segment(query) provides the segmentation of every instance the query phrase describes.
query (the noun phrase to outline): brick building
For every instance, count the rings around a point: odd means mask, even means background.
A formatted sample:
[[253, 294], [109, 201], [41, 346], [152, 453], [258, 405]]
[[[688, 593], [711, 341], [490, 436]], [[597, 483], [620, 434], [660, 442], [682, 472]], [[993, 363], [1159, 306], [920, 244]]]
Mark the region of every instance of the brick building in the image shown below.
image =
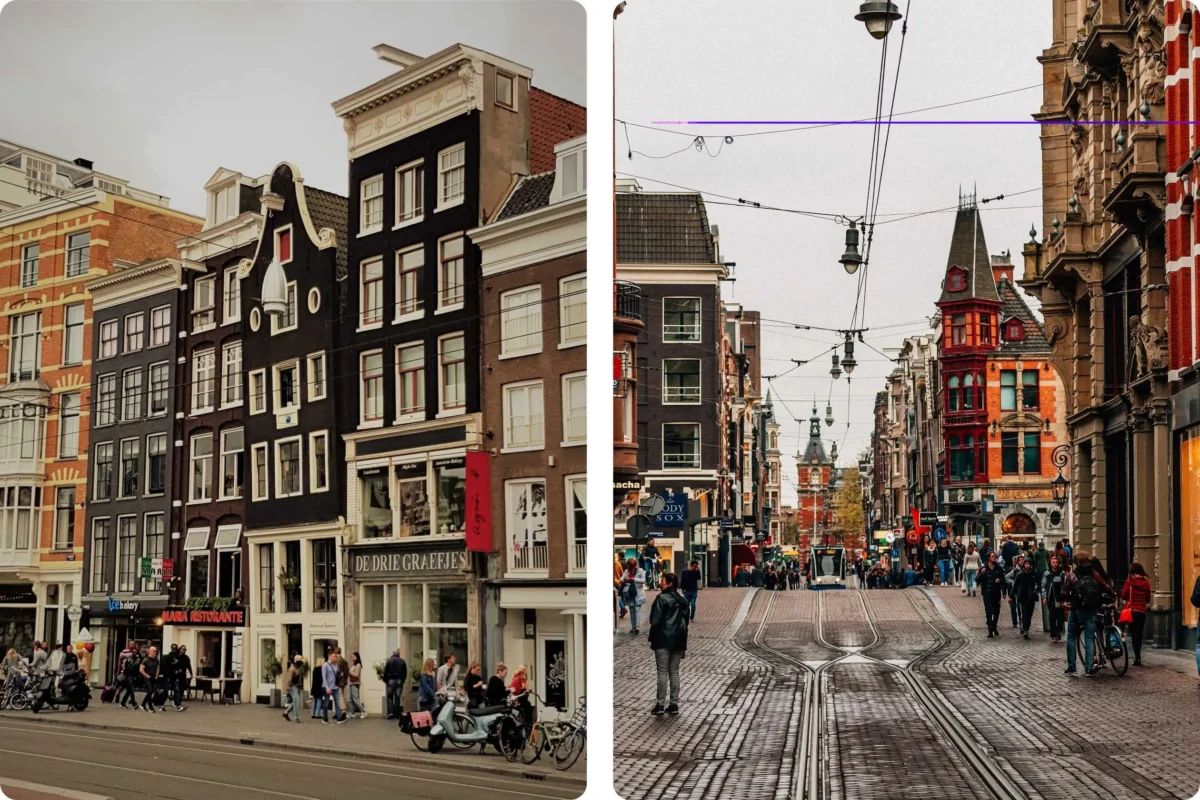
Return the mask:
[[110, 272], [116, 262], [139, 263], [175, 254], [175, 239], [199, 229], [200, 219], [171, 209], [167, 198], [129, 186], [126, 181], [96, 172], [86, 159], [69, 160], [0, 140], [0, 301], [0, 329], [3, 333], [0, 380], [0, 598], [0, 647], [30, 651], [33, 637], [61, 644], [78, 634], [80, 617], [71, 623], [67, 611], [81, 601], [87, 466], [92, 422], [98, 403], [92, 379], [93, 309], [85, 283]]

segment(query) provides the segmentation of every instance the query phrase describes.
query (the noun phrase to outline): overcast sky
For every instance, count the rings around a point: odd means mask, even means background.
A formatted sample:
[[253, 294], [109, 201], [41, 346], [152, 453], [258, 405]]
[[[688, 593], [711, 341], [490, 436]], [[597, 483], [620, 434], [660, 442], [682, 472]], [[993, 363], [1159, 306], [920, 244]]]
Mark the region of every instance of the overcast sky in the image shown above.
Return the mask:
[[425, 56], [461, 41], [532, 68], [534, 86], [586, 105], [586, 29], [584, 8], [570, 0], [497, 2], [51, 2], [15, 0], [0, 12], [0, 136], [69, 159], [92, 159], [96, 169], [130, 181], [134, 186], [170, 197], [175, 208], [201, 215], [205, 209], [203, 185], [220, 166], [256, 176], [268, 173], [280, 160], [294, 161], [309, 185], [342, 194], [347, 192], [346, 136], [330, 104], [396, 71], [393, 66], [378, 60], [370, 48], [382, 42]]
[[[746, 4], [700, 0], [631, 0], [616, 22], [616, 118], [640, 124], [677, 120], [846, 120], [873, 117], [881, 47], [854, 18], [858, 3], [756, 0], [751, 14]], [[1041, 68], [1035, 59], [1051, 40], [1051, 8], [1044, 0], [976, 0], [971, 3], [918, 0], [911, 5], [895, 110], [907, 111], [1028, 87], [1038, 87], [987, 100], [904, 117], [929, 120], [1028, 120], [1041, 104]], [[624, 127], [616, 125], [617, 171], [785, 208], [863, 216], [872, 130], [864, 124], [737, 138], [770, 127], [720, 126], [673, 128], [694, 134], [734, 134], [732, 145], [709, 137], [709, 154], [690, 149], [668, 158], [628, 157]], [[714, 204], [725, 200], [707, 195], [709, 220], [719, 226], [723, 258], [736, 262], [736, 283], [726, 285], [725, 296], [761, 312], [765, 320], [840, 328], [849, 327], [856, 283], [836, 261], [844, 249], [844, 228], [806, 216]], [[957, 205], [960, 184], [986, 198], [1041, 187], [1040, 150], [1037, 125], [968, 126], [894, 126], [885, 166], [879, 214], [923, 211]], [[867, 292], [866, 327], [917, 321], [934, 314], [955, 214], [950, 211], [877, 226]], [[860, 343], [848, 404], [846, 376], [831, 386], [835, 425], [826, 429], [826, 447], [837, 440], [841, 465], [851, 464], [870, 441], [873, 399], [893, 365]], [[795, 453], [804, 446], [815, 393], [822, 418], [831, 387], [829, 354], [774, 382], [776, 396], [803, 422], [803, 430], [777, 400], [776, 413], [782, 420], [785, 484], [795, 485]], [[1040, 190], [981, 206], [987, 243], [991, 253], [1012, 250], [1020, 277], [1020, 249], [1034, 220], [1041, 234]], [[811, 358], [837, 341], [834, 334], [764, 326], [763, 375], [782, 374], [794, 359]], [[630, 127], [631, 149], [661, 157], [688, 146], [688, 137]], [[881, 349], [898, 347], [906, 334], [928, 330], [927, 322], [866, 333], [867, 342]], [[893, 76], [901, 38], [898, 25], [889, 37], [889, 76]], [[661, 184], [641, 179], [643, 189], [670, 190]], [[784, 502], [795, 503], [795, 489], [785, 487]]]

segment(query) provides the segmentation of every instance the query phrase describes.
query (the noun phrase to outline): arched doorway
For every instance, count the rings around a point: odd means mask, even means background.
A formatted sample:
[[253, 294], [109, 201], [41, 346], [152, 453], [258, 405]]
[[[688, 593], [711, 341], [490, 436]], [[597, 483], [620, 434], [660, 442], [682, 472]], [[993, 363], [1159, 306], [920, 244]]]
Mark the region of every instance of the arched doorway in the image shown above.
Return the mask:
[[1022, 513], [1013, 513], [1004, 519], [1002, 526], [1002, 534], [1016, 537], [1033, 536], [1036, 532], [1036, 525], [1033, 519], [1029, 515]]

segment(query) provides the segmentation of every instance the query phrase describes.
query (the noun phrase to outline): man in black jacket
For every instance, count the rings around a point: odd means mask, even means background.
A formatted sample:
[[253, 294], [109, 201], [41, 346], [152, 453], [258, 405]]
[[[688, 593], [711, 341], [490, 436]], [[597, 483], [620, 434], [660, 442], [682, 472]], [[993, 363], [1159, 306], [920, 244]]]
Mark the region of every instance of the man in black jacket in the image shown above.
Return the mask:
[[[660, 579], [661, 593], [655, 598], [650, 614], [650, 644], [655, 656], [657, 679], [656, 703], [651, 713], [658, 716], [664, 713], [678, 715], [679, 677], [680, 662], [686, 650], [690, 617], [688, 603], [680, 593], [678, 576], [669, 572], [663, 574]], [[669, 684], [670, 702], [664, 709]]]
[[999, 615], [1001, 598], [1006, 589], [1006, 580], [1002, 569], [999, 565], [995, 551], [989, 553], [987, 564], [981, 568], [977, 576], [977, 582], [979, 590], [983, 597], [989, 638], [1000, 636], [997, 626]]
[[398, 647], [387, 660], [384, 667], [383, 679], [386, 687], [387, 707], [387, 719], [396, 719], [402, 710], [402, 694], [408, 671], [407, 665], [401, 655]]
[[187, 653], [187, 645], [180, 645], [175, 664], [175, 676], [173, 701], [177, 711], [183, 711], [187, 709], [182, 705], [183, 695], [187, 690], [194, 675], [190, 658]]
[[696, 603], [702, 577], [698, 560], [693, 560], [690, 564], [688, 570], [684, 572], [681, 578], [681, 586], [683, 595], [688, 602], [690, 610], [690, 619], [694, 621], [696, 610]]
[[[169, 696], [174, 699], [177, 676], [177, 668], [179, 644], [172, 644], [168, 652], [164, 654], [160, 662], [161, 689]], [[163, 706], [159, 704], [158, 709], [163, 711]], [[179, 709], [179, 704], [175, 703], [176, 708]]]
[[1022, 569], [1014, 578], [1010, 592], [1009, 600], [1010, 604], [1014, 604], [1018, 610], [1020, 622], [1021, 633], [1024, 638], [1029, 639], [1029, 630], [1035, 606], [1038, 598], [1040, 581], [1039, 576], [1034, 572], [1032, 559], [1027, 559], [1022, 562]]

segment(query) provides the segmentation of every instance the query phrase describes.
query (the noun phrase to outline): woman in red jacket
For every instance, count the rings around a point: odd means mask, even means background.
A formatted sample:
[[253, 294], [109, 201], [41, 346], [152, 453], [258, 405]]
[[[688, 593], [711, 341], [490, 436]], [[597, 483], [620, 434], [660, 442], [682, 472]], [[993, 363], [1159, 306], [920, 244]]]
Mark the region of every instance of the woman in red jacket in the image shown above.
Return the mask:
[[1125, 582], [1121, 595], [1124, 605], [1129, 608], [1132, 614], [1132, 623], [1130, 627], [1132, 632], [1134, 654], [1135, 658], [1134, 666], [1141, 666], [1140, 656], [1148, 605], [1151, 594], [1151, 585], [1143, 567], [1137, 562], [1133, 562], [1130, 567], [1129, 576]]

